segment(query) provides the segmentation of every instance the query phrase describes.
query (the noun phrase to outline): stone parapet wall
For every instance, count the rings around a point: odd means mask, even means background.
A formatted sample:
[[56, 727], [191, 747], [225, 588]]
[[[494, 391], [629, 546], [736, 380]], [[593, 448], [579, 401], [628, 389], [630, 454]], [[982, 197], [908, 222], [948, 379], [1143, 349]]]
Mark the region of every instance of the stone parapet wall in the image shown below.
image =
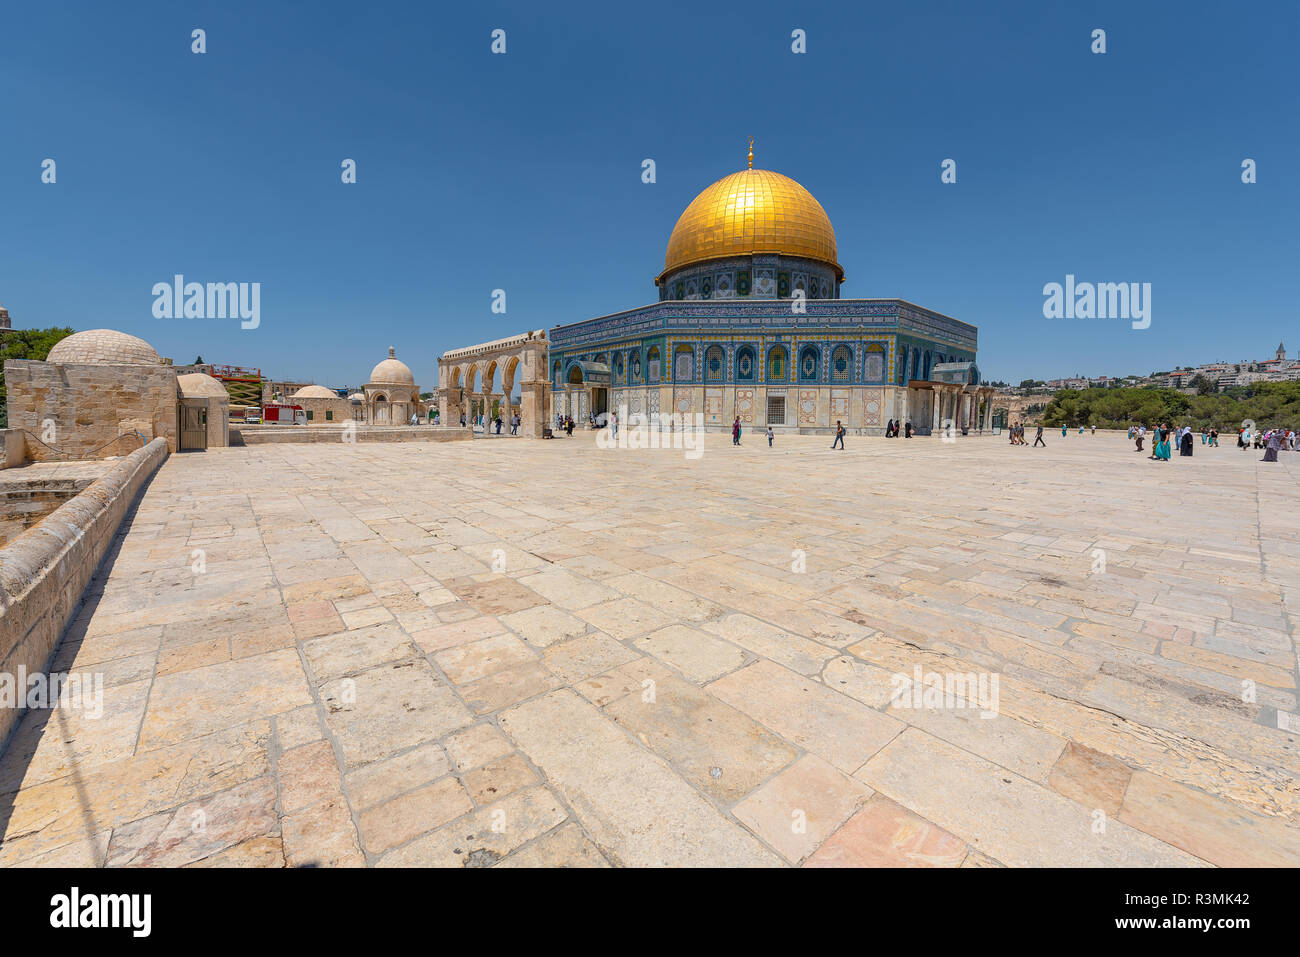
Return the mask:
[[441, 442], [473, 439], [473, 434], [468, 428], [432, 426], [412, 426], [385, 428], [358, 426], [354, 429], [347, 429], [330, 422], [328, 427], [310, 427], [304, 426], [288, 427], [244, 426], [232, 431], [232, 445], [288, 444], [299, 443], [341, 443], [345, 441], [366, 442]]
[[[74, 617], [84, 591], [135, 499], [169, 454], [167, 440], [159, 437], [127, 456], [102, 477], [0, 551], [0, 673], [16, 683], [20, 666], [30, 675], [44, 672], [68, 622]], [[0, 742], [6, 742], [21, 714], [19, 708], [0, 708]]]
[[25, 454], [25, 435], [20, 429], [6, 429], [0, 430], [3, 437], [3, 457], [0, 461], [0, 468], [11, 468], [22, 465], [26, 461]]

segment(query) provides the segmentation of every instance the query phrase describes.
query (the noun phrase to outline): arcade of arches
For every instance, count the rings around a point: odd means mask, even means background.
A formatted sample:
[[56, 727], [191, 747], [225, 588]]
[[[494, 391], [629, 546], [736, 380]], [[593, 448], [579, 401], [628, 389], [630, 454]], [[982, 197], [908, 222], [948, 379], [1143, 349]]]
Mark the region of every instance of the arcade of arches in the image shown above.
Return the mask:
[[[481, 414], [490, 419], [494, 406], [501, 406], [503, 418], [508, 420], [512, 412], [519, 412], [521, 423], [518, 434], [540, 439], [549, 416], [549, 382], [546, 369], [547, 343], [545, 330], [535, 330], [520, 335], [446, 352], [439, 359], [439, 386], [436, 392], [441, 424], [451, 427], [459, 427], [462, 415], [468, 423]], [[519, 388], [519, 401], [516, 406], [512, 399], [516, 384]]]

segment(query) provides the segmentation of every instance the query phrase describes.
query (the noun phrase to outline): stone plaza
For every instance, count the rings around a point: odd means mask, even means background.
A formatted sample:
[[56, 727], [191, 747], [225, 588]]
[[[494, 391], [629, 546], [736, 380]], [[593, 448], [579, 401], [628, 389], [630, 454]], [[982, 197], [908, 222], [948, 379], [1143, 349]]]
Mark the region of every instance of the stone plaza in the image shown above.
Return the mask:
[[[599, 449], [591, 432], [553, 441], [485, 438], [448, 444], [301, 444], [222, 448], [168, 457], [128, 516], [55, 655], [55, 671], [103, 677], [99, 715], [67, 706], [26, 713], [0, 761], [0, 862], [6, 865], [381, 866], [1176, 866], [1300, 864], [1300, 747], [1294, 619], [1300, 600], [1299, 460], [1285, 453], [1276, 465], [1226, 446], [1156, 465], [1116, 435], [1055, 437], [1044, 450], [1009, 446], [1004, 438], [856, 439], [833, 453], [826, 437], [710, 436], [698, 460], [675, 450]], [[919, 694], [932, 675], [981, 677], [979, 700]]]

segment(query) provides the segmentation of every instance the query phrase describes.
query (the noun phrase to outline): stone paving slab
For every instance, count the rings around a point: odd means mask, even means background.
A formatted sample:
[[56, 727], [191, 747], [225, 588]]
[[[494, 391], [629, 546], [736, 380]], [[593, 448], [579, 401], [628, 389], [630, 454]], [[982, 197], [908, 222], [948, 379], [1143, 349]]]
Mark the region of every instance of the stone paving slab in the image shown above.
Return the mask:
[[710, 435], [699, 461], [672, 450], [600, 450], [589, 434], [571, 442], [263, 445], [172, 457], [153, 479], [54, 656], [59, 671], [103, 682], [97, 697], [25, 714], [0, 760], [0, 864], [7, 866], [1194, 866], [1300, 866], [1300, 728], [1295, 616], [1300, 613], [1300, 454], [1270, 465], [1228, 446], [1155, 464], [1117, 436], [1051, 437], [1047, 450], [1008, 446], [1004, 438], [852, 440], [842, 453], [816, 437], [780, 436], [773, 449]]

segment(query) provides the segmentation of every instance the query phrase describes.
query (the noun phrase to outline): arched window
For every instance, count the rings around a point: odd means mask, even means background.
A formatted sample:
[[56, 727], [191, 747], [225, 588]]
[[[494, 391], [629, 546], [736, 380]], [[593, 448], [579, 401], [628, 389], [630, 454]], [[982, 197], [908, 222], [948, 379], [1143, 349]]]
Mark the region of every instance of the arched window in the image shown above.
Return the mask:
[[618, 379], [622, 381], [624, 374], [624, 354], [620, 352], [615, 355], [615, 374]]
[[775, 346], [768, 353], [767, 380], [772, 381], [783, 381], [787, 375], [787, 352], [782, 346]]
[[649, 351], [647, 357], [647, 377], [649, 382], [656, 383], [660, 381], [660, 369], [661, 361], [659, 347], [652, 347]]
[[689, 345], [679, 345], [674, 352], [674, 381], [686, 382], [691, 380], [694, 376], [694, 351]]
[[844, 382], [850, 379], [852, 371], [852, 354], [850, 348], [844, 345], [840, 345], [833, 351], [831, 362], [831, 380], [837, 382]]
[[923, 378], [927, 380], [930, 378], [932, 367], [932, 358], [931, 353], [927, 350], [924, 355], [923, 374]]
[[558, 388], [562, 383], [561, 377], [562, 367], [562, 361], [557, 359], [553, 365], [553, 379], [556, 387]]
[[750, 346], [743, 346], [736, 352], [736, 380], [741, 381], [753, 381], [756, 376], [756, 367], [754, 351]]
[[912, 362], [910, 379], [920, 379], [920, 362], [921, 354], [918, 349], [912, 348]]
[[722, 381], [725, 376], [725, 359], [722, 347], [714, 344], [708, 348], [705, 354], [705, 381]]
[[884, 348], [878, 344], [872, 344], [867, 349], [864, 364], [864, 380], [868, 382], [876, 382], [883, 381], [885, 374], [885, 355]]
[[809, 345], [802, 349], [800, 353], [798, 376], [801, 381], [817, 381], [819, 371], [819, 351], [817, 347]]
[[629, 365], [630, 369], [631, 381], [640, 383], [641, 379], [641, 360], [639, 351], [631, 353]]

